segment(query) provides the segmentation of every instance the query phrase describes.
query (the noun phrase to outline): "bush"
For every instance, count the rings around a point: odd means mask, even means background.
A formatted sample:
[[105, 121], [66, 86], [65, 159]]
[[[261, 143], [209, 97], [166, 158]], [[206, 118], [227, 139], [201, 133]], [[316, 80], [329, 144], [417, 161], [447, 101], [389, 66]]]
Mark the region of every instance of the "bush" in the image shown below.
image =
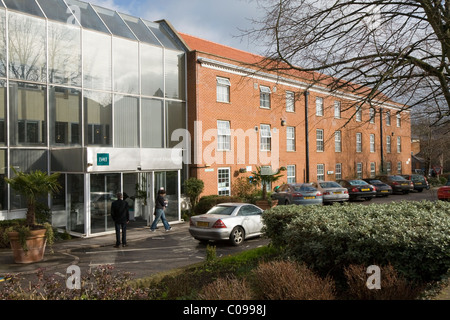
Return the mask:
[[15, 220], [10, 220], [0, 221], [0, 248], [9, 248], [10, 244], [9, 239], [6, 234], [8, 228], [26, 224], [25, 223], [25, 219], [13, 219]]
[[314, 206], [314, 208], [303, 206], [281, 206], [266, 211], [263, 215], [266, 226], [265, 231], [275, 245], [284, 247], [288, 255], [303, 262], [321, 274], [327, 274], [332, 271], [342, 274], [344, 267], [354, 264], [368, 265], [385, 265], [392, 264], [395, 269], [407, 279], [426, 282], [432, 280], [438, 280], [450, 267], [450, 203], [425, 201], [421, 202], [404, 202], [379, 205], [352, 205]]
[[204, 182], [200, 179], [196, 179], [198, 178], [191, 177], [184, 182], [185, 192], [189, 198], [191, 203], [192, 207], [195, 207], [198, 202], [199, 197], [200, 195], [203, 191], [204, 187]]
[[220, 278], [205, 286], [201, 291], [198, 296], [199, 299], [204, 300], [253, 300], [253, 294], [250, 287], [245, 279], [240, 280], [233, 276], [230, 276], [225, 278]]
[[197, 215], [206, 213], [207, 211], [216, 205], [220, 203], [233, 202], [241, 202], [241, 199], [237, 197], [229, 196], [208, 195], [210, 196], [205, 196], [201, 197], [199, 201], [194, 210]]

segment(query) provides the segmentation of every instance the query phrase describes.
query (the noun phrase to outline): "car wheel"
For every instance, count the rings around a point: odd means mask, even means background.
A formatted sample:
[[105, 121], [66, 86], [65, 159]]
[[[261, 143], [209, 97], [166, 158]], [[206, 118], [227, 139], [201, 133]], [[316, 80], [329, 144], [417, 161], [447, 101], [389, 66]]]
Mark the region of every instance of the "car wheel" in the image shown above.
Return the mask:
[[230, 240], [231, 242], [234, 246], [238, 246], [242, 244], [244, 240], [244, 235], [245, 233], [242, 227], [235, 227], [232, 231], [230, 236]]

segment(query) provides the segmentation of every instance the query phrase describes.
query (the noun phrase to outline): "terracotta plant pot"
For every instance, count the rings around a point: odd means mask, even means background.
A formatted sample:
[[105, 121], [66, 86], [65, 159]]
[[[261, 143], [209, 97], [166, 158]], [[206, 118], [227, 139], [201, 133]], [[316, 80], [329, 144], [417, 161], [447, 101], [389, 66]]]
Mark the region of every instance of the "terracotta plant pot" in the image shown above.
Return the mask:
[[256, 202], [256, 206], [257, 206], [264, 210], [269, 209], [274, 207], [278, 204], [278, 200], [272, 200], [270, 205], [268, 200], [257, 200]]
[[37, 230], [31, 230], [30, 234], [27, 238], [26, 242], [27, 246], [27, 250], [23, 249], [19, 239], [19, 232], [9, 232], [8, 234], [10, 241], [11, 247], [13, 251], [14, 259], [15, 263], [24, 263], [22, 264], [37, 262], [43, 259], [46, 246], [46, 229], [41, 229]]

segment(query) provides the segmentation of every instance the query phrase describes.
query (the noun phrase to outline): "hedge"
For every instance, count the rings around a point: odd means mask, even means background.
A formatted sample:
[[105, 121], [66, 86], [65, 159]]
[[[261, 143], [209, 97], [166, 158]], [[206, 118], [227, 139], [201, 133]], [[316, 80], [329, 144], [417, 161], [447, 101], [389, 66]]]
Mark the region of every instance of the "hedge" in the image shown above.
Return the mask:
[[439, 201], [403, 202], [384, 204], [358, 205], [353, 204], [326, 206], [278, 206], [265, 212], [263, 216], [265, 223], [264, 231], [274, 246], [282, 247], [289, 256], [305, 263], [321, 274], [341, 272], [343, 268], [352, 264], [377, 265], [381, 266], [390, 264], [407, 279], [422, 281], [437, 280], [450, 269], [450, 203]]

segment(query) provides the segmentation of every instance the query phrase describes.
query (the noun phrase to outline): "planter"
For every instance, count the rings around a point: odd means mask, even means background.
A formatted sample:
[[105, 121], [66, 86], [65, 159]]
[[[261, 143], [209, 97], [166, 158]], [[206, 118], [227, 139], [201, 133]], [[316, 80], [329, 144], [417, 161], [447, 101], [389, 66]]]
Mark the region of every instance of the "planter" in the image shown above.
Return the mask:
[[36, 262], [40, 261], [43, 259], [46, 246], [46, 228], [42, 229], [36, 230], [31, 230], [30, 234], [27, 238], [26, 242], [27, 250], [23, 250], [19, 237], [19, 232], [9, 232], [8, 235], [13, 252], [14, 258], [15, 263], [20, 263], [24, 264]]
[[257, 200], [255, 204], [262, 209], [265, 210], [275, 207], [278, 203], [278, 200]]

